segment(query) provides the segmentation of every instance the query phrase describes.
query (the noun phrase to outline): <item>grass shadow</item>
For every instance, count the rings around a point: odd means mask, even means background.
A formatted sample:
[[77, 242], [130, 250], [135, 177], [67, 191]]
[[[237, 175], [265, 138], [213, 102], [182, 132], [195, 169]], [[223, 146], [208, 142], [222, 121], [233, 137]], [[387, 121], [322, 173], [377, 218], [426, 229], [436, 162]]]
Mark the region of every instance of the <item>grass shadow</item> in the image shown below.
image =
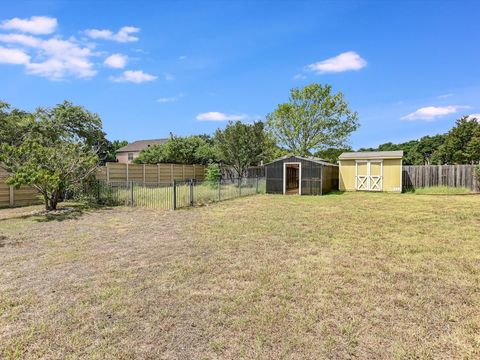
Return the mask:
[[333, 190], [323, 195], [329, 196], [330, 195], [334, 196], [343, 195], [347, 192], [343, 191], [337, 190]]
[[46, 212], [40, 209], [29, 213], [21, 213], [5, 217], [0, 219], [0, 222], [11, 220], [25, 220], [30, 219], [36, 222], [50, 222], [54, 221], [61, 222], [66, 220], [77, 219], [81, 217], [85, 213], [93, 211], [112, 209], [111, 207], [100, 205], [85, 203], [74, 203], [64, 202], [59, 204], [58, 211]]

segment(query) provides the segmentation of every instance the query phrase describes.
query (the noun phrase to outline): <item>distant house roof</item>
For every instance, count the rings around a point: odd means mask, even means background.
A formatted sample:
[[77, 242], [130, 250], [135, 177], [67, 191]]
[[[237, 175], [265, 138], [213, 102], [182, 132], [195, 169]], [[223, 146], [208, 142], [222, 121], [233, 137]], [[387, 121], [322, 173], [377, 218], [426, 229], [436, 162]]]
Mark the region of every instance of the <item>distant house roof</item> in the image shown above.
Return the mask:
[[140, 140], [132, 142], [125, 146], [118, 149], [116, 153], [129, 152], [139, 152], [153, 145], [160, 145], [165, 143], [168, 139], [153, 139], [149, 140]]
[[339, 156], [339, 160], [356, 159], [395, 159], [403, 157], [403, 151], [378, 151], [374, 152], [344, 152]]
[[335, 165], [331, 163], [330, 163], [324, 159], [323, 159], [316, 157], [311, 156], [305, 157], [295, 155], [291, 154], [287, 154], [289, 155], [286, 155], [271, 161], [271, 162], [265, 164], [263, 165], [268, 165], [278, 161], [280, 161], [293, 157], [295, 157], [299, 159], [310, 161], [324, 165]]

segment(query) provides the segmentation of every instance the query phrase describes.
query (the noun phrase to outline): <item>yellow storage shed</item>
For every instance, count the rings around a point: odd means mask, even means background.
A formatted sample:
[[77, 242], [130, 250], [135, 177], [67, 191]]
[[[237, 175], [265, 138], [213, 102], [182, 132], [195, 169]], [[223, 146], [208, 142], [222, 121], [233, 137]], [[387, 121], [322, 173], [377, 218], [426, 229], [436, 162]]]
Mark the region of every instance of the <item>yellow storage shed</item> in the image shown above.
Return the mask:
[[344, 191], [357, 191], [398, 192], [402, 192], [402, 167], [403, 151], [379, 151], [377, 152], [346, 152], [341, 154], [339, 158], [339, 190]]

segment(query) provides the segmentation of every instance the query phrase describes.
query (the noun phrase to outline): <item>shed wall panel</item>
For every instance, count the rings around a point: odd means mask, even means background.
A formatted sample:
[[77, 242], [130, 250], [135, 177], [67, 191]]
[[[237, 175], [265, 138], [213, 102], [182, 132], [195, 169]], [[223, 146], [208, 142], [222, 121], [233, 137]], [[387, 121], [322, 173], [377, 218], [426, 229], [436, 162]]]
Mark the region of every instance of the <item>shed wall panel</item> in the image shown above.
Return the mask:
[[339, 168], [339, 190], [344, 191], [355, 191], [356, 187], [355, 188], [356, 165], [355, 160], [341, 160]]
[[[383, 159], [383, 191], [388, 192], [401, 192], [401, 180], [402, 176], [401, 172], [402, 164], [402, 159]], [[341, 160], [339, 170], [339, 189], [342, 191], [356, 191], [356, 164], [355, 160]], [[379, 173], [379, 167], [373, 164], [371, 170], [373, 176]], [[366, 174], [366, 167], [365, 169], [365, 176]]]
[[[284, 169], [284, 163], [301, 163], [301, 191], [302, 195], [320, 195], [329, 191], [333, 188], [336, 188], [338, 183], [338, 167], [335, 165], [325, 165], [317, 162], [292, 156], [287, 158], [278, 160], [266, 165], [265, 164], [266, 187], [267, 193], [283, 193]], [[324, 183], [322, 176], [322, 169], [325, 169], [326, 167], [326, 183]]]
[[401, 171], [402, 165], [402, 159], [385, 159], [383, 162], [383, 177], [384, 181], [383, 186], [383, 191], [390, 192], [401, 192], [401, 183], [402, 175]]

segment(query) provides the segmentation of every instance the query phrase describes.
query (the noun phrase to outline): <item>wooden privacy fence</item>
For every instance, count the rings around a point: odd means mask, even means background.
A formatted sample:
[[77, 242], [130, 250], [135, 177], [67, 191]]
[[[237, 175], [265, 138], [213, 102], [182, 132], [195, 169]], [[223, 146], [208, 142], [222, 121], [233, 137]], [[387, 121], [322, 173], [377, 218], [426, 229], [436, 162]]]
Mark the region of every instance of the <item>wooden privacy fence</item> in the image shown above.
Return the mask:
[[146, 184], [170, 182], [174, 180], [187, 180], [194, 179], [200, 181], [204, 179], [205, 166], [201, 165], [161, 164], [152, 165], [142, 164], [107, 163], [106, 166], [99, 167], [96, 174], [97, 180], [106, 181], [107, 183], [114, 182], [130, 182]]
[[33, 187], [23, 186], [18, 189], [8, 185], [5, 182], [8, 174], [4, 170], [0, 168], [0, 207], [17, 206], [23, 206], [28, 205], [37, 204], [41, 202], [41, 200], [38, 193]]
[[436, 186], [461, 187], [469, 188], [473, 191], [480, 191], [479, 187], [480, 183], [475, 175], [475, 171], [476, 165], [422, 165], [418, 166], [403, 166], [402, 178], [403, 190]]

